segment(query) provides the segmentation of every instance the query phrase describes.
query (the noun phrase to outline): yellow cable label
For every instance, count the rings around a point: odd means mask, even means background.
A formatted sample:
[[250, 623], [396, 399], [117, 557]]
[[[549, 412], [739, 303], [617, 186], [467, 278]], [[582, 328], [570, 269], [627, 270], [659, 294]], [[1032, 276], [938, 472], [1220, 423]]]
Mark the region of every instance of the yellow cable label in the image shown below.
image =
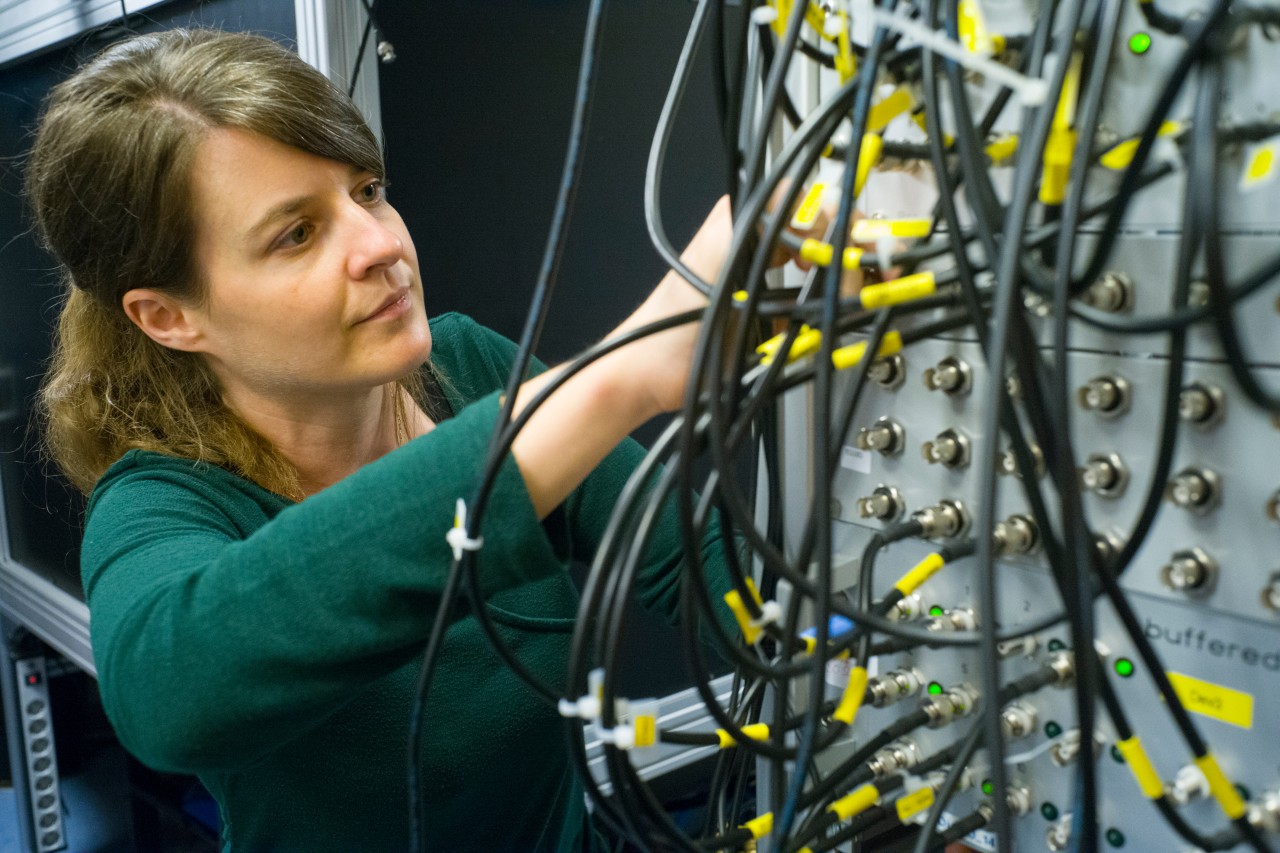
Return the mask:
[[1127, 739], [1117, 742], [1116, 746], [1128, 765], [1145, 797], [1154, 800], [1164, 795], [1164, 788], [1158, 773], [1137, 736], [1135, 735]]
[[879, 801], [880, 793], [875, 786], [868, 784], [859, 788], [852, 793], [834, 802], [828, 807], [828, 811], [834, 812], [840, 820], [846, 821], [874, 805]]
[[1211, 752], [1202, 757], [1195, 759], [1195, 763], [1203, 772], [1209, 784], [1211, 793], [1227, 816], [1233, 820], [1238, 819], [1246, 813], [1246, 804], [1235, 787], [1227, 778]]
[[958, 7], [958, 30], [961, 43], [970, 52], [986, 56], [993, 53], [993, 44], [982, 16], [981, 10], [975, 0], [961, 0]]
[[744, 303], [748, 301], [749, 295], [747, 291], [743, 290], [734, 291], [733, 297], [732, 297], [735, 302]]
[[853, 224], [852, 231], [852, 239], [858, 243], [869, 242], [888, 237], [904, 239], [920, 238], [928, 236], [932, 221], [924, 217], [912, 219], [862, 219]]
[[935, 795], [932, 787], [923, 787], [912, 793], [899, 798], [896, 803], [896, 809], [899, 820], [904, 823], [914, 816], [930, 808], [934, 804]]
[[[1131, 163], [1139, 145], [1140, 138], [1137, 137], [1124, 141], [1112, 147], [1099, 158], [1100, 165], [1114, 171], [1119, 171], [1128, 167]], [[1175, 121], [1165, 121], [1157, 131], [1157, 137], [1173, 136], [1183, 129], [1182, 123]]]
[[1060, 205], [1064, 200], [1070, 173], [1070, 167], [1077, 135], [1071, 128], [1075, 117], [1082, 61], [1082, 56], [1078, 50], [1073, 55], [1056, 108], [1052, 126], [1043, 154], [1043, 173], [1038, 200], [1047, 205]]
[[833, 246], [815, 239], [809, 238], [802, 242], [799, 252], [799, 258], [822, 267], [827, 267], [831, 262], [833, 255]]
[[866, 128], [870, 132], [877, 133], [885, 128], [894, 118], [911, 109], [914, 105], [914, 100], [907, 86], [899, 86], [869, 109]]
[[1277, 174], [1277, 163], [1280, 159], [1277, 155], [1280, 143], [1273, 139], [1251, 147], [1245, 151], [1246, 166], [1240, 182], [1240, 188], [1242, 192], [1252, 191], [1274, 180]]
[[868, 681], [868, 674], [865, 668], [859, 666], [851, 669], [847, 686], [839, 703], [832, 715], [833, 719], [837, 720], [851, 726], [858, 711], [865, 695]]
[[934, 272], [930, 270], [910, 275], [878, 284], [868, 285], [860, 291], [859, 296], [863, 309], [873, 310], [887, 306], [915, 300], [936, 293], [936, 280]]
[[815, 224], [821, 211], [822, 196], [826, 188], [826, 183], [815, 182], [810, 188], [796, 210], [790, 225], [797, 230], [807, 230]]
[[[833, 245], [814, 239], [806, 239], [802, 243], [798, 254], [801, 259], [822, 267], [828, 267], [832, 260], [834, 249]], [[863, 250], [855, 247], [846, 247], [843, 254], [843, 267], [850, 270], [859, 268], [864, 254]]]
[[872, 169], [879, 163], [883, 149], [883, 139], [879, 134], [869, 133], [863, 136], [861, 144], [858, 167], [855, 179], [855, 194], [861, 194], [866, 181]]
[[841, 28], [836, 41], [837, 51], [834, 60], [834, 67], [838, 74], [842, 85], [849, 82], [856, 72], [856, 57], [852, 49], [849, 22], [842, 13], [841, 18]]
[[742, 827], [750, 831], [754, 839], [759, 839], [768, 835], [772, 832], [773, 824], [773, 818], [772, 813], [766, 813], [744, 823]]
[[[837, 370], [842, 370], [854, 366], [863, 358], [867, 344], [865, 340], [854, 344], [836, 349], [832, 354], [832, 361]], [[898, 353], [902, 348], [902, 341], [901, 334], [895, 330], [891, 330], [884, 335], [876, 357], [881, 358]]]
[[1017, 134], [1005, 134], [991, 141], [984, 149], [987, 155], [993, 163], [999, 163], [1010, 159], [1017, 151], [1019, 139]]
[[923, 560], [899, 579], [893, 586], [905, 596], [910, 595], [921, 585], [944, 565], [944, 559], [937, 553], [931, 553]]
[[656, 741], [656, 719], [651, 715], [642, 715], [636, 717], [634, 722], [635, 736], [635, 747], [644, 747], [653, 746]]
[[[769, 726], [764, 723], [748, 724], [742, 727], [742, 733], [751, 740], [763, 741], [769, 737]], [[716, 733], [719, 740], [719, 748], [723, 749], [735, 746], [737, 742], [731, 734], [726, 729], [717, 729]]]
[[1254, 699], [1250, 694], [1174, 672], [1167, 672], [1168, 676], [1183, 706], [1189, 711], [1221, 721], [1247, 730], [1252, 728]]
[[[759, 638], [762, 632], [762, 627], [752, 624], [753, 620], [738, 590], [730, 590], [723, 597], [738, 622], [748, 644], [754, 644]], [[746, 578], [745, 583], [749, 592], [759, 608], [763, 602], [751, 578]]]

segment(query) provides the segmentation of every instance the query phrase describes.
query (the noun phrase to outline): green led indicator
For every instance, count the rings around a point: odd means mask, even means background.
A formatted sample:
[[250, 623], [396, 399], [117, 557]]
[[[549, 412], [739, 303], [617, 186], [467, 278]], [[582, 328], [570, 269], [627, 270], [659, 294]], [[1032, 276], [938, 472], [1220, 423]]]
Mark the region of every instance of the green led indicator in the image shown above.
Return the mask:
[[1235, 786], [1236, 790], [1245, 801], [1248, 801], [1252, 799], [1250, 790], [1246, 787], [1237, 783]]
[[1063, 651], [1066, 647], [1061, 640], [1054, 638], [1049, 641], [1048, 646], [1048, 650], [1051, 652]]
[[1059, 815], [1059, 811], [1055, 805], [1049, 802], [1044, 802], [1040, 808], [1040, 812], [1046, 821], [1054, 821], [1058, 819]]
[[1116, 674], [1123, 678], [1128, 678], [1133, 675], [1135, 668], [1131, 660], [1124, 658], [1120, 658], [1115, 661], [1114, 668]]
[[1061, 735], [1063, 730], [1059, 724], [1054, 721], [1049, 721], [1044, 728], [1045, 735], [1050, 738], [1055, 738]]
[[929, 694], [934, 696], [942, 694], [943, 688], [941, 684], [937, 682], [931, 682], [927, 689]]
[[990, 796], [994, 790], [994, 786], [990, 780], [986, 780], [981, 784], [981, 789], [984, 795]]
[[1107, 843], [1116, 848], [1123, 847], [1126, 840], [1124, 834], [1116, 828], [1111, 828], [1106, 831], [1105, 836]]
[[944, 608], [939, 605], [935, 604], [929, 608], [929, 615], [933, 617], [937, 617], [942, 616], [945, 612]]
[[1150, 35], [1145, 32], [1137, 32], [1130, 36], [1128, 42], [1128, 46], [1131, 52], [1135, 55], [1142, 55], [1149, 51], [1152, 43]]
[[1110, 748], [1110, 754], [1114, 761], [1121, 764], [1125, 764], [1125, 758], [1117, 746], [1113, 745]]

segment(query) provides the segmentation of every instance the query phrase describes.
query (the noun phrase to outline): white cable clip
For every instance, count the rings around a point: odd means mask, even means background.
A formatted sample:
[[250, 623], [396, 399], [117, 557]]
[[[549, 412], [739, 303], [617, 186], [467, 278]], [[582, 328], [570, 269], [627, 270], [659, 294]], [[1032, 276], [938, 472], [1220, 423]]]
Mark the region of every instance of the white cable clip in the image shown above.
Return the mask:
[[596, 721], [600, 716], [602, 709], [602, 702], [604, 671], [601, 667], [590, 671], [588, 675], [588, 692], [577, 700], [565, 699], [560, 699], [558, 703], [558, 711], [561, 716], [572, 719], [577, 718], [589, 721]]
[[456, 504], [454, 525], [446, 534], [446, 540], [452, 550], [455, 562], [461, 560], [463, 551], [479, 551], [483, 545], [483, 537], [471, 538], [466, 533], [467, 510], [465, 502], [462, 498], [458, 498]]
[[596, 727], [595, 733], [603, 743], [611, 744], [620, 750], [626, 751], [632, 749], [636, 742], [634, 726], [627, 724], [619, 724], [615, 728], [607, 729]]

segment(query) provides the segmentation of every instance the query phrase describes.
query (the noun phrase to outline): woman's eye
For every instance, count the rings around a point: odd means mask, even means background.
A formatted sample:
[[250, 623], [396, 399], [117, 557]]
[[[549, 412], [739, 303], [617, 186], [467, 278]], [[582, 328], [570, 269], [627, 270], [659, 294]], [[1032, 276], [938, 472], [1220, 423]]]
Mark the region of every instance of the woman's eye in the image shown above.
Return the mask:
[[310, 226], [304, 223], [300, 223], [288, 232], [284, 238], [284, 244], [292, 246], [300, 245], [306, 242], [310, 235]]
[[367, 203], [375, 202], [380, 200], [384, 197], [385, 189], [385, 184], [377, 179], [362, 186], [359, 191], [361, 200]]
[[287, 250], [297, 248], [307, 243], [310, 239], [314, 230], [312, 224], [302, 221], [280, 236], [273, 248]]

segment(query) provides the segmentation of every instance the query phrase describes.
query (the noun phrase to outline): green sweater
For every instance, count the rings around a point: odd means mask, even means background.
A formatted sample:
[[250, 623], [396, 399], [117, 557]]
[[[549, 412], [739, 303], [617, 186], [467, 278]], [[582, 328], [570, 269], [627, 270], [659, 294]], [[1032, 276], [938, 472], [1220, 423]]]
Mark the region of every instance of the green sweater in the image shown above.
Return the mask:
[[[497, 414], [498, 395], [514, 356], [514, 345], [459, 314], [433, 320], [434, 360], [451, 382], [453, 418], [320, 493], [297, 504], [218, 467], [144, 451], [129, 451], [100, 479], [89, 501], [81, 567], [104, 706], [123, 742], [140, 760], [158, 769], [198, 774], [221, 806], [225, 840], [234, 851], [403, 851], [408, 843], [404, 747], [418, 664], [452, 557], [444, 535], [453, 523], [456, 499], [472, 493]], [[426, 712], [424, 773], [431, 850], [574, 850], [591, 846], [581, 788], [567, 760], [563, 720], [495, 658], [474, 619], [467, 615], [450, 626]], [[578, 595], [565, 570], [569, 558], [589, 559], [602, 535], [615, 498], [644, 451], [629, 440], [613, 452], [551, 517], [539, 524], [514, 460], [505, 459], [487, 511], [477, 571], [495, 621], [527, 667], [561, 690]], [[636, 589], [644, 605], [671, 616], [677, 611], [680, 544], [674, 514], [659, 528]], [[702, 546], [710, 560], [717, 551], [714, 534]]]

